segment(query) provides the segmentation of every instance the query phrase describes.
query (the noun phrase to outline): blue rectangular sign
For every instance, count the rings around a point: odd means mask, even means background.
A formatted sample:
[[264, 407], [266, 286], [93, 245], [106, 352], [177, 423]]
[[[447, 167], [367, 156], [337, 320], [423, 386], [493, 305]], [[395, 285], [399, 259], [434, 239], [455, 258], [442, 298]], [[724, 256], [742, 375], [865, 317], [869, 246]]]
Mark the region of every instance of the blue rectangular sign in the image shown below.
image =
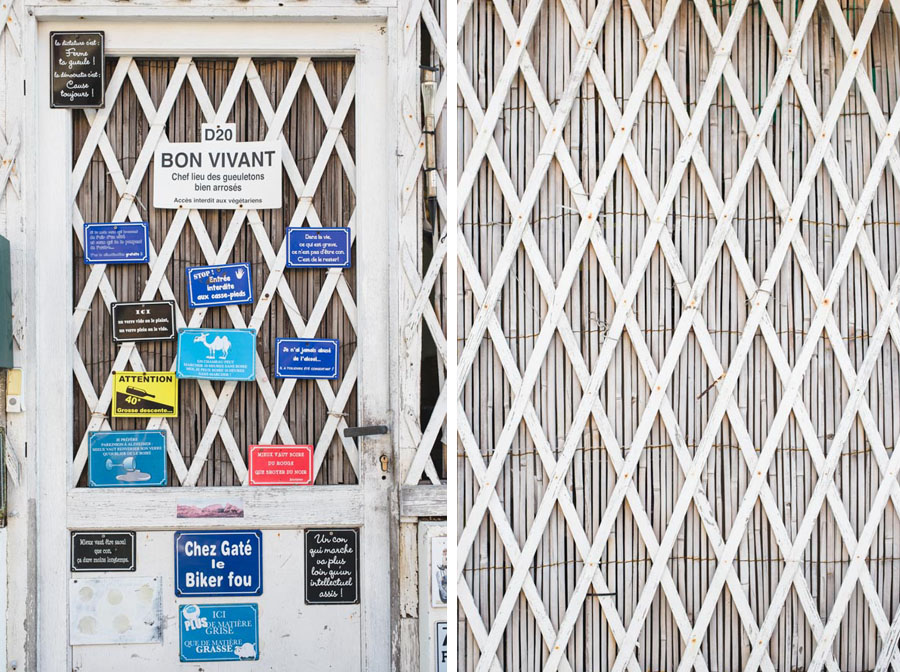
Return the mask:
[[351, 264], [351, 237], [350, 228], [294, 227], [288, 227], [287, 232], [287, 247], [286, 268], [349, 268]]
[[197, 329], [189, 328], [179, 330], [178, 337], [176, 367], [176, 376], [181, 379], [222, 380], [250, 381], [255, 379], [256, 346], [256, 329]]
[[337, 379], [339, 375], [339, 341], [331, 339], [276, 338], [276, 378], [325, 379]]
[[166, 435], [164, 430], [140, 430], [138, 431], [106, 431], [89, 433], [89, 486], [94, 487], [111, 487], [159, 486], [167, 484], [166, 463]]
[[144, 263], [149, 261], [149, 227], [147, 222], [124, 222], [120, 223], [85, 223], [84, 228], [84, 264], [115, 264]]
[[180, 624], [180, 661], [185, 662], [218, 661], [253, 661], [259, 659], [258, 604], [183, 604], [179, 606]]
[[261, 595], [263, 590], [262, 577], [262, 534], [260, 530], [243, 530], [239, 531], [187, 531], [175, 533], [175, 596], [222, 596]]
[[226, 265], [190, 267], [186, 268], [189, 307], [194, 308], [209, 306], [220, 306], [236, 304], [247, 304], [253, 302], [253, 293], [250, 263], [235, 263]]

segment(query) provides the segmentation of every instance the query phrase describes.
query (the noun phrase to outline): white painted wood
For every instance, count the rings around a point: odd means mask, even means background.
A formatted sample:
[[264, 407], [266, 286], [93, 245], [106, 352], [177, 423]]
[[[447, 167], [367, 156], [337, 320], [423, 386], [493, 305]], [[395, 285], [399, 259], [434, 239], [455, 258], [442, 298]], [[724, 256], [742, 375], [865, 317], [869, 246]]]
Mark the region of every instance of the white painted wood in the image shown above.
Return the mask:
[[[321, 670], [326, 662], [335, 672], [356, 672], [364, 667], [361, 656], [360, 637], [361, 605], [338, 605], [314, 608], [303, 604], [303, 591], [305, 571], [303, 552], [303, 531], [295, 529], [272, 529], [263, 532], [263, 596], [249, 600], [245, 598], [222, 598], [221, 602], [241, 602], [256, 601], [260, 602], [261, 656], [258, 662], [246, 666], [265, 672], [281, 672], [286, 669]], [[225, 672], [241, 663], [172, 663], [163, 668], [159, 661], [178, 661], [178, 635], [177, 610], [179, 604], [189, 604], [192, 600], [175, 597], [172, 569], [172, 532], [146, 531], [138, 534], [138, 542], [143, 552], [139, 555], [136, 575], [163, 577], [163, 612], [166, 617], [162, 643], [130, 646], [94, 646], [73, 648], [73, 667], [84, 670], [122, 668], [138, 672], [157, 672], [161, 669]], [[85, 573], [80, 576], [104, 576], [97, 573]], [[203, 602], [215, 603], [211, 597]], [[267, 594], [277, 599], [266, 600]]]
[[[129, 529], [152, 530], [218, 527], [237, 529], [252, 528], [331, 526], [361, 525], [363, 498], [360, 488], [353, 486], [329, 486], [320, 488], [278, 487], [228, 488], [168, 488], [161, 490], [144, 489], [127, 492], [108, 490], [70, 489], [67, 498], [67, 526], [71, 529]], [[177, 504], [181, 501], [206, 498], [213, 502], [228, 500], [241, 500], [245, 510], [244, 518], [213, 520], [177, 518]]]
[[[678, 39], [683, 51], [689, 22], [679, 19], [680, 36], [669, 32], [681, 3], [669, 2], [650, 13], [643, 3], [614, 2], [615, 24], [604, 28], [605, 51], [584, 55], [610, 10], [602, 4], [587, 18], [577, 3], [562, 1], [565, 23], [554, 8], [534, 41], [535, 5], [512, 8], [503, 0], [460, 3], [456, 37], [497, 50], [459, 63], [458, 89], [464, 104], [459, 146], [464, 149], [456, 207], [460, 225], [501, 229], [491, 249], [489, 234], [473, 233], [479, 249], [459, 241], [460, 305], [466, 312], [456, 394], [468, 396], [458, 408], [466, 490], [457, 560], [457, 586], [473, 654], [465, 669], [502, 669], [500, 652], [510, 669], [569, 669], [569, 656], [582, 654], [586, 614], [614, 565], [600, 566], [625, 515], [625, 544], [640, 543], [649, 558], [638, 600], [600, 598], [614, 664], [595, 664], [598, 670], [653, 665], [637, 647], [639, 635], [679, 669], [702, 668], [719, 654], [702, 650], [714, 615], [720, 628], [723, 610], [734, 609], [746, 640], [740, 646], [745, 669], [789, 669], [785, 652], [812, 641], [811, 669], [838, 670], [858, 646], [874, 665], [874, 652], [886, 644], [878, 669], [900, 666], [883, 570], [867, 555], [890, 499], [895, 517], [900, 499], [891, 436], [880, 436], [886, 405], [869, 397], [876, 361], [889, 356], [884, 340], [900, 346], [897, 277], [885, 277], [885, 244], [893, 244], [893, 231], [874, 241], [872, 228], [883, 179], [900, 181], [899, 116], [883, 106], [885, 72], [897, 74], [896, 52], [870, 36], [877, 21], [896, 22], [899, 3], [870, 2], [851, 14], [836, 2], [760, 6], [778, 51], [761, 91], [747, 83], [765, 43], [744, 26], [755, 21], [742, 2], [730, 4], [723, 21], [720, 6], [685, 2], [711, 46], [709, 62], [700, 59], [700, 93], [687, 104], [679, 93], [685, 70], [663, 55], [665, 41]], [[597, 264], [616, 311], [595, 352], [583, 352], [583, 334], [570, 321], [570, 291], [587, 264]], [[747, 301], [737, 340], [720, 361], [720, 341], [700, 307], [719, 263]], [[688, 356], [700, 361], [715, 400], [701, 420], [699, 445], [689, 445], [669, 397]], [[831, 433], [803, 399], [804, 378], [823, 339], [848, 392], [845, 404], [829, 409], [840, 421]], [[809, 585], [804, 572], [816, 528], [826, 514], [851, 562], [822, 614], [823, 586]], [[753, 538], [761, 508], [784, 566], [771, 599], [737, 575], [738, 549]], [[817, 180], [824, 174], [846, 221], [826, 276], [821, 250], [810, 250], [800, 223], [809, 199], [823, 200]], [[681, 471], [659, 489], [675, 501], [667, 520], [652, 522], [636, 484], [657, 432], [663, 432]], [[708, 457], [726, 426], [746, 464], [749, 485], [736, 496], [727, 531], [720, 529], [722, 484], [716, 483], [718, 501], [708, 501], [707, 480], [718, 477]], [[772, 359], [764, 375], [781, 386], [760, 446], [745, 418], [747, 404], [769, 402], [737, 396], [749, 352], [761, 344]], [[750, 185], [773, 203], [772, 217], [781, 225], [759, 264], [731, 224]], [[687, 525], [701, 528], [713, 563], [698, 598], [674, 586], [670, 570]], [[839, 290], [851, 277], [868, 279], [878, 325], [861, 350], [848, 344], [845, 307], [833, 309]], [[813, 149], [790, 176], [790, 146], [773, 158], [766, 136], [779, 106], [798, 105]], [[622, 259], [593, 220], [601, 208], [610, 219], [637, 209], [651, 220], [625, 276], [620, 278]], [[788, 427], [816, 473], [805, 474], [813, 497], [776, 490], [770, 468]], [[610, 126], [601, 166], [586, 170], [572, 160], [587, 136], [589, 103], [568, 116], [575, 88], [585, 101], [596, 95]], [[646, 283], [671, 292], [681, 314], [660, 355], [650, 354], [656, 316], [640, 315], [639, 291]], [[834, 477], [850, 438], [859, 428], [874, 466], [875, 503]], [[728, 115], [708, 111], [713, 99], [734, 109], [738, 172], [721, 176], [722, 157], [707, 153], [700, 138]], [[589, 528], [590, 501], [581, 498], [577, 465], [589, 448], [601, 449], [613, 479]], [[707, 200], [716, 227], [693, 267], [686, 266], [671, 229], [691, 225], [693, 206]], [[664, 187], [657, 194], [635, 145], [659, 143], [648, 122], [636, 133], [635, 114], [641, 112], [681, 131], [663, 147]], [[580, 225], [554, 250], [543, 231], [553, 182], [559, 179]], [[627, 400], [632, 390], [601, 389], [614, 372], [647, 381], [647, 392], [634, 392], [637, 422], [608, 417], [602, 395]], [[538, 458], [536, 510], [523, 517], [506, 498], [522, 490], [509, 463]], [[791, 309], [808, 315], [796, 348], [787, 349], [770, 312]], [[875, 130], [870, 138], [835, 129], [853, 101]], [[780, 274], [799, 271], [803, 278], [790, 304], [769, 305]], [[811, 43], [833, 30], [846, 62], [819, 62]], [[809, 630], [786, 642], [780, 621], [790, 607], [800, 607]], [[547, 403], [567, 407], [566, 436], [546, 436]], [[646, 621], [652, 606], [656, 627], [670, 615], [683, 641], [655, 639]], [[558, 596], [552, 565], [575, 563], [574, 590]], [[615, 32], [629, 29], [629, 16], [645, 49], [621, 53]], [[479, 399], [477, 384], [490, 384], [491, 359], [503, 372], [503, 397], [491, 389]], [[504, 405], [492, 413], [500, 434], [467, 423], [467, 412], [488, 421], [497, 399]], [[522, 302], [534, 302], [535, 328], [514, 323]], [[617, 213], [602, 202], [620, 170], [629, 175], [615, 195]], [[625, 58], [625, 99], [606, 77]], [[543, 132], [505, 124], [526, 108]], [[841, 622], [857, 589], [856, 609], [857, 637]], [[523, 617], [535, 619], [542, 642], [520, 637]], [[570, 31], [576, 43], [554, 58], [553, 39]], [[508, 566], [500, 588], [491, 591], [477, 572], [501, 573]], [[573, 373], [564, 385], [553, 379], [553, 356]], [[544, 83], [555, 65], [562, 72], [550, 103]], [[466, 207], [476, 192], [480, 208], [501, 205], [489, 215]], [[631, 345], [624, 363], [613, 361], [624, 338]], [[572, 382], [583, 392], [580, 401], [564, 398]], [[581, 180], [582, 171], [597, 177], [589, 194]], [[553, 625], [546, 617], [548, 605], [562, 609]], [[519, 327], [531, 343], [522, 356]], [[662, 267], [672, 280], [664, 283], [654, 276]], [[529, 222], [537, 206], [545, 219]], [[846, 157], [859, 149], [865, 163]], [[533, 576], [547, 579], [538, 593]], [[601, 446], [585, 445], [598, 433]], [[681, 176], [695, 180], [689, 192]], [[875, 61], [872, 73], [859, 65]]]
[[[51, 147], [70, 147], [68, 112], [50, 111], [45, 98], [38, 103], [38, 148], [39, 170], [69, 186], [42, 201], [38, 219], [67, 239], [66, 230], [81, 230], [80, 212], [67, 213], [94, 149], [99, 149], [121, 198], [116, 218], [139, 217], [131, 194], [144, 176], [176, 95], [184, 85], [193, 89], [208, 121], [225, 119], [244, 80], [249, 83], [273, 139], [277, 139], [293, 94], [303, 82], [309, 86], [329, 130], [305, 182], [288, 151], [282, 158], [300, 203], [291, 224], [321, 225], [311, 201], [330, 155], [336, 154], [350, 178], [360, 210], [366, 211], [366, 226], [357, 231], [355, 216], [349, 223], [364, 253], [355, 257], [360, 305], [356, 307], [341, 271], [329, 272], [312, 314], [303, 322], [283, 278], [284, 249], [274, 250], [255, 212], [235, 213], [221, 248], [215, 249], [197, 213], [179, 212], [162, 245], [151, 254], [151, 274], [143, 295], [174, 298], [163, 271], [182, 232], [190, 226], [210, 264], [227, 260], [240, 227], [249, 226], [268, 261], [270, 274], [249, 324], [257, 327], [277, 292], [287, 308], [297, 335], [315, 335], [330, 301], [341, 301], [359, 335], [359, 348], [336, 394], [325, 380], [317, 385], [332, 413], [319, 439], [316, 461], [320, 465], [326, 448], [337, 435], [359, 477], [359, 486], [296, 488], [239, 488], [109, 491], [74, 488], [87, 460], [85, 436], [71, 465], [45, 451], [40, 462], [39, 573], [65, 580], [69, 529], [138, 529], [167, 546], [149, 554], [150, 565], [171, 561], [171, 534], [161, 530], [208, 527], [258, 527], [273, 531], [318, 526], [361, 526], [362, 606], [350, 608], [349, 619], [331, 625], [336, 636], [354, 638], [360, 649], [343, 660], [349, 669], [390, 670], [395, 623], [392, 617], [396, 580], [392, 560], [398, 537], [394, 435], [361, 438], [361, 447], [342, 436], [347, 424], [342, 412], [356, 388], [361, 424], [394, 424], [400, 318], [398, 312], [399, 267], [384, 262], [400, 255], [394, 226], [401, 198], [395, 165], [397, 133], [383, 131], [401, 113], [387, 83], [395, 66], [390, 47], [400, 40], [395, 18], [389, 9], [386, 23], [186, 25], [178, 22], [105, 24], [96, 10], [86, 23], [105, 26], [108, 53], [123, 55], [108, 82], [108, 106], [126, 81], [134, 89], [151, 130], [129, 176], [123, 173], [107, 136], [108, 109], [86, 114], [93, 129], [69, 179], [67, 167], [72, 162]], [[103, 429], [111, 397], [110, 381], [96, 391], [73, 344], [96, 291], [108, 306], [115, 298], [102, 266], [95, 266], [73, 314], [71, 334], [45, 325], [58, 317], [71, 292], [61, 291], [59, 270], [72, 262], [69, 246], [57, 246], [56, 257], [45, 254], [35, 268], [37, 295], [46, 298], [35, 322], [41, 351], [55, 352], [35, 366], [40, 407], [55, 410], [67, 423], [44, 423], [37, 428], [36, 445], [71, 445], [71, 387], [55, 384], [60, 371], [71, 370], [93, 413], [92, 428]], [[243, 54], [218, 109], [214, 109], [189, 56], [182, 57], [163, 98], [156, 107], [129, 55], [221, 53], [222, 43]], [[238, 476], [246, 483], [246, 467], [224, 416], [234, 385], [226, 384], [217, 396], [210, 384], [201, 387], [212, 414], [192, 462], [186, 465], [173, 439], [167, 450], [182, 486], [194, 486], [216, 435], [221, 437]], [[38, 604], [41, 670], [90, 665], [109, 651], [72, 649], [55, 633], [67, 631], [65, 609], [59, 609], [59, 587], [43, 581]], [[252, 54], [296, 55], [297, 63], [282, 101], [270, 101], [255, 75]], [[307, 55], [313, 55], [353, 55], [358, 65], [334, 110]], [[221, 521], [178, 519], [174, 510], [180, 498], [237, 497], [244, 503], [245, 518]], [[293, 384], [284, 384], [277, 394], [260, 366], [256, 382], [272, 416], [264, 431], [268, 440], [293, 441], [282, 415]], [[340, 130], [353, 103], [367, 110], [357, 117], [355, 161]], [[135, 348], [125, 345], [112, 367], [144, 368]], [[265, 554], [300, 584], [303, 572], [290, 564], [291, 553]], [[266, 669], [280, 669], [291, 647], [273, 643]], [[38, 53], [45, 53], [50, 30], [66, 27], [66, 23], [41, 22]], [[176, 316], [180, 326], [199, 324], [206, 310]], [[238, 310], [226, 309], [235, 327], [246, 327]], [[389, 472], [382, 472], [380, 455], [388, 456]], [[148, 426], [165, 427], [165, 420], [151, 420]], [[287, 628], [291, 618], [277, 619]], [[270, 600], [260, 599], [264, 612]]]
[[401, 487], [399, 495], [400, 515], [404, 517], [439, 518], [446, 515], [448, 504], [448, 493], [446, 488], [428, 485]]

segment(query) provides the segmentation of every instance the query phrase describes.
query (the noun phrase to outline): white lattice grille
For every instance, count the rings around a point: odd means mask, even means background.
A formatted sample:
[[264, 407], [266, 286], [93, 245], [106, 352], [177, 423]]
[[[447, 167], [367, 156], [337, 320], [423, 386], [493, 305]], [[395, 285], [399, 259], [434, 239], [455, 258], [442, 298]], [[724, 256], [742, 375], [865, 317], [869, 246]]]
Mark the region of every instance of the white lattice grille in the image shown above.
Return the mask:
[[[354, 441], [342, 435], [348, 424], [355, 424], [356, 338], [355, 271], [338, 269], [285, 271], [284, 235], [286, 226], [349, 226], [356, 233], [353, 147], [355, 90], [352, 60], [270, 59], [157, 60], [122, 58], [110, 64], [106, 108], [76, 117], [73, 186], [75, 309], [76, 452], [72, 476], [73, 485], [83, 478], [88, 430], [167, 427], [173, 485], [221, 485], [246, 483], [246, 449], [252, 443], [314, 443], [317, 484], [355, 482], [359, 457]], [[109, 419], [112, 370], [168, 370], [174, 367], [174, 343], [113, 346], [109, 332], [109, 304], [115, 300], [175, 299], [178, 326], [258, 328], [256, 383], [180, 381], [180, 416], [176, 419]], [[196, 141], [203, 121], [235, 121], [239, 141], [278, 139], [282, 146], [284, 207], [278, 210], [218, 212], [155, 210], [150, 202], [152, 153], [160, 140]], [[81, 263], [80, 240], [84, 221], [150, 221], [151, 262], [142, 266], [86, 266]], [[187, 311], [185, 267], [235, 261], [252, 261], [255, 300], [252, 305]], [[336, 381], [302, 381], [273, 379], [274, 338], [294, 336], [339, 338], [342, 376]]]
[[16, 166], [16, 159], [20, 143], [20, 139], [19, 82], [21, 75], [22, 51], [22, 39], [19, 15], [21, 9], [16, 2], [8, 1], [0, 5], [0, 57], [3, 61], [2, 76], [0, 80], [0, 232], [9, 237], [8, 226], [19, 217], [10, 213], [16, 210], [7, 199], [15, 199], [16, 205], [21, 198], [20, 183]]
[[[400, 429], [402, 481], [406, 486], [424, 483], [439, 485], [447, 465], [434, 463], [435, 445], [444, 442], [447, 408], [446, 369], [447, 348], [444, 321], [446, 257], [446, 162], [444, 158], [444, 114], [447, 98], [447, 82], [443, 75], [447, 56], [445, 29], [446, 17], [444, 3], [421, 0], [412, 0], [404, 9], [402, 46], [405, 75], [400, 78], [409, 83], [402, 104], [403, 123], [401, 133], [403, 152], [400, 171], [402, 183], [401, 217], [410, 220], [409, 230], [417, 232], [401, 241], [401, 265], [402, 273], [401, 306], [405, 314], [401, 334], [401, 350], [402, 370], [412, 372], [406, 379]], [[425, 197], [423, 179], [426, 155], [419, 64], [438, 68], [434, 112], [437, 131], [436, 135], [438, 188], [436, 203], [430, 207]], [[440, 391], [433, 403], [420, 397], [422, 380], [429, 377], [439, 385]]]
[[728, 669], [896, 669], [900, 564], [897, 467], [900, 264], [897, 203], [900, 57], [899, 5], [820, 3], [601, 2], [476, 0], [460, 3], [460, 249], [460, 442], [465, 458], [460, 476], [459, 600], [463, 617], [460, 670]]

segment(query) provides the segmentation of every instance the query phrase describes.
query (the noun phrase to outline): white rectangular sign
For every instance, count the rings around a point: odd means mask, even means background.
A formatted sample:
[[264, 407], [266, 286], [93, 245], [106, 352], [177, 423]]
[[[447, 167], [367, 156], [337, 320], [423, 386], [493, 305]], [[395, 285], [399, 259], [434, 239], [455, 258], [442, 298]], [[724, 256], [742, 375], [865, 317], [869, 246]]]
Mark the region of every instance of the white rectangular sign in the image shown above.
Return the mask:
[[281, 150], [278, 142], [260, 141], [253, 142], [161, 143], [154, 155], [154, 179], [153, 206], [162, 209], [269, 209], [282, 207], [282, 173]]

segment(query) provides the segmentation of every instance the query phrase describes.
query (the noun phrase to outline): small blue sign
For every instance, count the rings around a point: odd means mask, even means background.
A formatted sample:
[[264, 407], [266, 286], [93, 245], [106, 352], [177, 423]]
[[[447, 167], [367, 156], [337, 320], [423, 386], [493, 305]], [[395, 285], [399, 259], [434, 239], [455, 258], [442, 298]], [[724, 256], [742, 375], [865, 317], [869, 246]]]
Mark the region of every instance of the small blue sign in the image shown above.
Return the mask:
[[189, 307], [193, 308], [253, 303], [253, 293], [250, 263], [236, 263], [230, 264], [211, 266], [188, 267], [186, 271]]
[[253, 661], [259, 659], [258, 608], [257, 604], [184, 604], [179, 607], [180, 621], [180, 661], [185, 662], [218, 661]]
[[287, 247], [286, 268], [349, 268], [351, 264], [351, 234], [349, 228], [291, 227], [287, 228]]
[[199, 329], [189, 328], [179, 330], [178, 337], [176, 368], [176, 376], [181, 379], [222, 380], [250, 381], [255, 379], [256, 346], [256, 329]]
[[339, 375], [339, 341], [331, 339], [276, 338], [276, 369], [275, 374], [277, 378], [322, 379], [337, 379]]
[[123, 222], [121, 223], [85, 223], [84, 228], [84, 264], [125, 264], [149, 262], [149, 226], [147, 222]]
[[143, 487], [167, 485], [166, 464], [166, 433], [161, 430], [140, 430], [138, 431], [106, 431], [89, 433], [89, 486], [94, 487]]
[[175, 596], [229, 596], [252, 595], [257, 596], [262, 594], [262, 534], [260, 530], [220, 531], [189, 531], [175, 533]]

